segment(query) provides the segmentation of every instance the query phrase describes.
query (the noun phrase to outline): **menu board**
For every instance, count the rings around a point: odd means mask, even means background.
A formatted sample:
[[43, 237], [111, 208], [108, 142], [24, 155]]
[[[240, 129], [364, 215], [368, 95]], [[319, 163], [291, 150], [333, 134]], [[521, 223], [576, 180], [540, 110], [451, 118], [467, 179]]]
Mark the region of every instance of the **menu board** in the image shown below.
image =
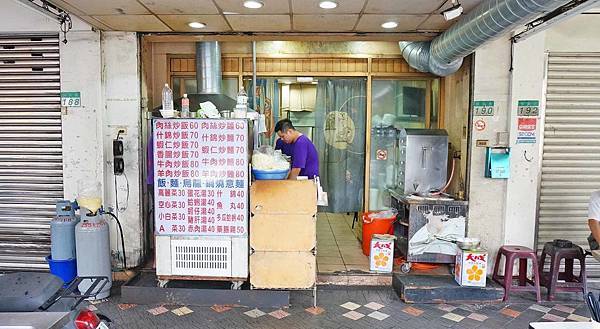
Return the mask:
[[155, 219], [155, 232], [160, 235], [210, 235], [214, 236], [243, 235], [247, 234], [248, 200], [248, 129], [246, 120], [176, 119], [155, 119], [153, 123]]

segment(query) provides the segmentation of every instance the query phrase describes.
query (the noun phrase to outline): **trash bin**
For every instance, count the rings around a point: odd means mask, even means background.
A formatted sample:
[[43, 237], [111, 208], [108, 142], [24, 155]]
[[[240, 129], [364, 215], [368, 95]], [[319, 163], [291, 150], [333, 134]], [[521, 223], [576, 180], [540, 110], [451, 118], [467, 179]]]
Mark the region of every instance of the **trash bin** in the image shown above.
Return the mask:
[[396, 219], [397, 213], [395, 210], [385, 210], [387, 211], [369, 212], [365, 212], [362, 217], [363, 222], [362, 235], [362, 249], [364, 255], [369, 256], [370, 252], [371, 239], [373, 234], [394, 234], [394, 223]]

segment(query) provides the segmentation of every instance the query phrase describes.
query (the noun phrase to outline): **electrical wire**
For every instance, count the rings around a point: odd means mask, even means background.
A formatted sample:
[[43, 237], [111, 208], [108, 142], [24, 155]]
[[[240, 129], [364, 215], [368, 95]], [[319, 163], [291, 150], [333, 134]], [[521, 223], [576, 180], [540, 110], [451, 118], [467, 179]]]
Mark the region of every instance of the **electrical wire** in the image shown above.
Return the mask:
[[117, 216], [111, 212], [106, 212], [106, 214], [107, 214], [114, 218], [116, 222], [120, 233], [121, 241], [121, 245], [123, 253], [123, 269], [126, 270], [127, 268], [126, 258], [125, 253], [125, 248], [124, 241], [123, 230], [120, 222]]
[[[117, 177], [118, 176], [114, 175], [114, 180], [115, 198], [115, 210], [117, 215], [114, 218], [118, 220], [119, 209], [118, 202], [118, 194], [117, 181]], [[118, 246], [119, 243], [119, 235], [117, 235], [116, 239], [117, 245]], [[119, 248], [117, 247], [117, 249]], [[123, 252], [124, 254], [124, 251]]]
[[453, 179], [455, 170], [456, 160], [457, 159], [453, 158], [452, 165], [452, 167], [450, 177], [447, 182], [445, 186], [439, 191], [434, 193], [431, 193], [432, 196], [435, 196], [440, 195], [446, 191], [446, 190], [450, 185]]

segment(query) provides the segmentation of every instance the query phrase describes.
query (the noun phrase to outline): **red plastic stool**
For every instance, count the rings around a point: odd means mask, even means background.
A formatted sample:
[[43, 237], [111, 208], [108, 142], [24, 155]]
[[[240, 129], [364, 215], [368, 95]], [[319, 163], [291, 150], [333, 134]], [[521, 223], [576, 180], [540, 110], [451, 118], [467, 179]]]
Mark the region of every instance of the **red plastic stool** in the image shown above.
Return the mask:
[[[586, 279], [586, 274], [585, 253], [582, 248], [576, 245], [561, 248], [553, 245], [553, 242], [546, 242], [541, 255], [539, 269], [541, 276], [541, 284], [548, 289], [548, 300], [553, 301], [556, 292], [583, 292], [584, 296], [587, 294]], [[574, 261], [576, 258], [580, 264], [580, 269], [579, 276], [574, 276]], [[547, 272], [544, 271], [544, 266], [547, 258], [550, 258], [550, 270]], [[562, 259], [565, 263], [564, 272], [559, 271]], [[558, 282], [560, 280], [565, 282]]]
[[[529, 248], [522, 246], [508, 245], [500, 247], [495, 263], [492, 279], [499, 284], [504, 287], [505, 291], [504, 297], [504, 301], [508, 302], [511, 291], [532, 291], [536, 293], [537, 303], [541, 302], [540, 285], [540, 281], [538, 269], [537, 256], [535, 251]], [[527, 278], [527, 264], [529, 258], [532, 262], [532, 268], [534, 277], [533, 281]], [[501, 256], [505, 256], [504, 276], [500, 276], [499, 272]], [[513, 277], [513, 272], [514, 264], [517, 259], [519, 260], [519, 274]], [[518, 278], [518, 285], [514, 285], [513, 281]]]

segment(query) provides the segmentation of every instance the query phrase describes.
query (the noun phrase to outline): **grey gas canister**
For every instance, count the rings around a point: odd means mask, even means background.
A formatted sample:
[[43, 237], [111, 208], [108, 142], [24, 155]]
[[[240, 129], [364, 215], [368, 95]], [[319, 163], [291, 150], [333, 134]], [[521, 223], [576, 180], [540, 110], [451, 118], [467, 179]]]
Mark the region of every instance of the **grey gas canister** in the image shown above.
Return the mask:
[[[98, 293], [95, 299], [103, 299], [109, 297], [112, 284], [112, 273], [110, 253], [109, 226], [101, 214], [92, 214], [86, 209], [82, 208], [80, 212], [81, 216], [81, 220], [76, 226], [75, 232], [76, 236], [77, 264], [77, 272], [79, 277], [88, 276], [103, 276], [108, 278], [109, 282], [102, 289], [102, 291], [93, 291]], [[92, 280], [83, 280], [79, 286], [80, 292], [86, 292], [92, 284]]]
[[56, 203], [56, 216], [52, 219], [50, 224], [51, 232], [51, 256], [53, 260], [68, 260], [76, 258], [75, 243], [75, 227], [79, 220], [75, 213], [72, 203], [68, 200], [61, 200]]

